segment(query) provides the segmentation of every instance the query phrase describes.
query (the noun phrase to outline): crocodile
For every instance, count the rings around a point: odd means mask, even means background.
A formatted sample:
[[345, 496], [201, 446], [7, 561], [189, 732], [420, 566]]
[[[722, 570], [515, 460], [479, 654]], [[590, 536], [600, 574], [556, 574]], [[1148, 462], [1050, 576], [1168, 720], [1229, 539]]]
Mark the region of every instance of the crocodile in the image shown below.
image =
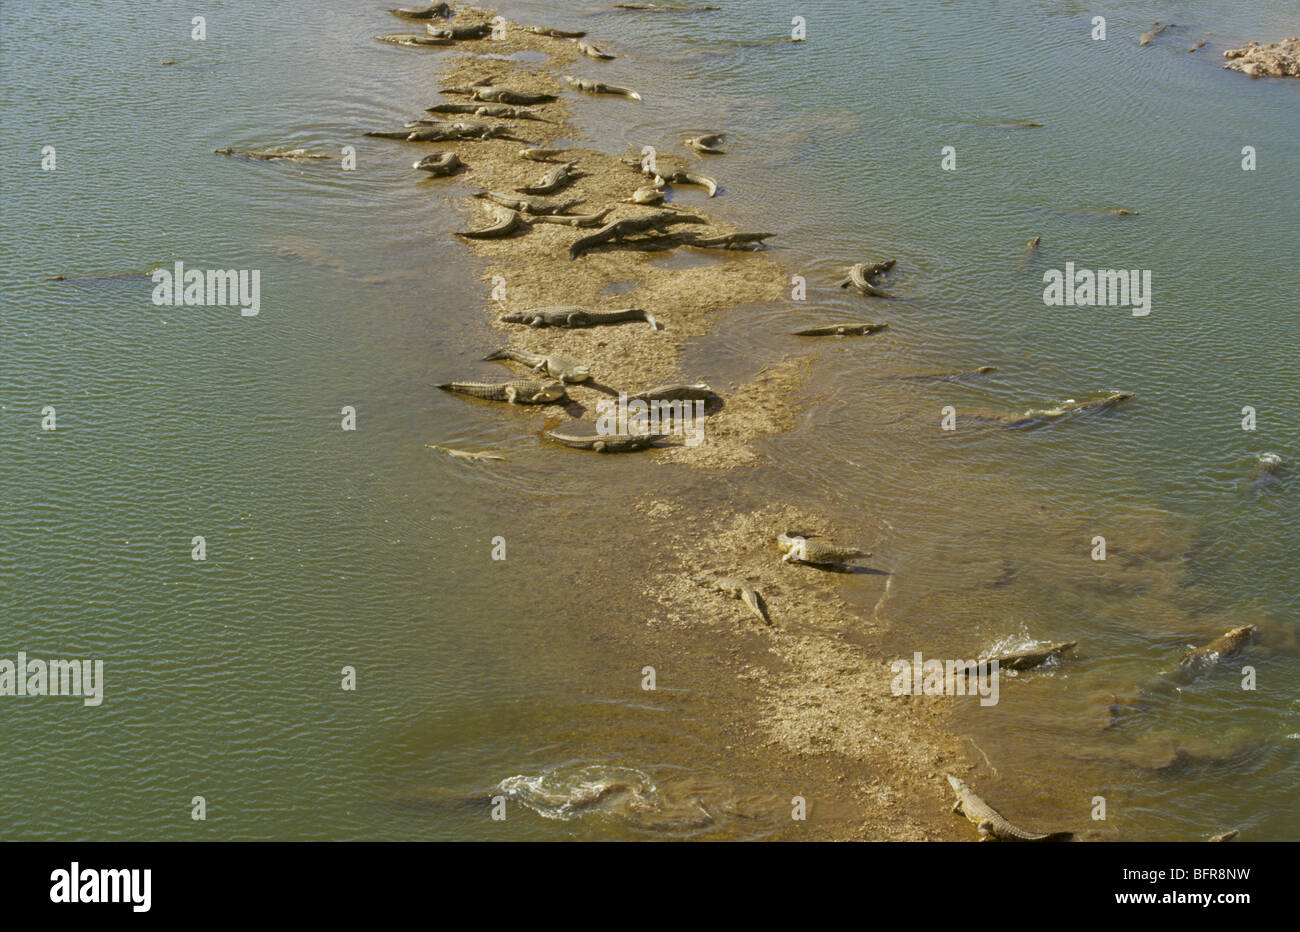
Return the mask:
[[451, 18], [452, 12], [448, 3], [435, 3], [424, 9], [406, 8], [401, 8], [390, 10], [393, 15], [403, 19], [412, 20], [422, 20], [438, 18]]
[[518, 211], [503, 208], [497, 210], [498, 222], [488, 227], [478, 230], [460, 232], [455, 235], [465, 238], [474, 239], [486, 239], [505, 238], [527, 225]]
[[532, 161], [545, 162], [549, 162], [554, 160], [556, 156], [563, 155], [566, 150], [562, 149], [546, 148], [535, 147], [518, 151], [518, 157]]
[[449, 46], [453, 44], [450, 39], [443, 39], [415, 34], [386, 34], [374, 37], [379, 41], [394, 45], [412, 47]]
[[1045, 647], [1012, 652], [981, 659], [978, 664], [985, 665], [997, 661], [1000, 670], [1021, 671], [1031, 669], [1058, 657], [1077, 646], [1077, 642], [1066, 642]]
[[888, 324], [874, 323], [855, 325], [826, 325], [795, 331], [792, 335], [803, 336], [863, 336], [873, 334], [887, 328]]
[[595, 46], [585, 42], [580, 41], [576, 43], [579, 51], [584, 55], [593, 59], [606, 60], [613, 60], [615, 56], [601, 50]]
[[636, 100], [642, 100], [642, 96], [637, 92], [629, 88], [605, 83], [597, 80], [580, 78], [565, 75], [564, 79], [567, 84], [581, 91], [592, 94], [621, 96]]
[[432, 23], [425, 25], [427, 36], [437, 39], [446, 39], [456, 41], [479, 39], [485, 38], [491, 34], [492, 28], [490, 23], [485, 22], [471, 25], [457, 26], [436, 26]]
[[608, 215], [614, 209], [612, 205], [592, 214], [580, 215], [561, 215], [547, 214], [534, 217], [535, 222], [540, 222], [567, 225], [580, 228], [587, 228], [600, 226], [605, 220]]
[[653, 315], [642, 309], [632, 308], [612, 310], [589, 309], [579, 306], [553, 306], [528, 309], [505, 314], [499, 320], [508, 323], [523, 323], [535, 328], [546, 327], [575, 328], [632, 321], [647, 321], [654, 331], [658, 327]]
[[485, 400], [505, 402], [512, 404], [545, 404], [557, 402], [566, 398], [565, 385], [559, 381], [512, 380], [504, 383], [453, 382], [439, 383], [436, 387], [444, 391], [465, 394]]
[[1023, 841], [1065, 841], [1074, 837], [1072, 832], [1041, 833], [1023, 830], [1013, 825], [977, 795], [965, 782], [950, 774], [945, 775], [956, 796], [956, 801], [952, 811], [963, 814], [968, 820], [976, 824], [982, 840]]
[[742, 249], [749, 248], [756, 248], [764, 245], [763, 240], [777, 235], [773, 233], [757, 232], [736, 232], [711, 236], [705, 236], [689, 233], [676, 233], [676, 241], [682, 245], [700, 248]]
[[506, 123], [467, 119], [448, 121], [424, 118], [405, 122], [404, 127], [412, 131], [439, 130], [449, 134], [444, 138], [517, 138], [510, 135], [515, 128]]
[[717, 148], [725, 138], [726, 134], [720, 133], [712, 133], [686, 138], [684, 144], [702, 154], [725, 154], [724, 150]]
[[697, 584], [740, 600], [767, 626], [773, 625], [762, 597], [754, 588], [741, 580], [732, 577], [699, 575], [691, 578]]
[[442, 177], [452, 175], [466, 167], [455, 152], [434, 152], [413, 163], [412, 168], [424, 171], [435, 177]]
[[543, 436], [563, 445], [603, 453], [631, 452], [646, 449], [658, 441], [664, 439], [668, 435], [651, 433], [604, 434], [560, 428], [543, 431]]
[[504, 360], [511, 360], [531, 367], [534, 372], [541, 372], [567, 383], [575, 383], [587, 380], [590, 375], [589, 367], [562, 356], [537, 354], [515, 349], [506, 349], [496, 351], [485, 357], [485, 361]]
[[472, 452], [455, 449], [435, 444], [425, 444], [425, 448], [437, 450], [455, 458], [476, 461], [504, 461], [505, 457], [499, 455], [482, 452]]
[[577, 198], [561, 201], [549, 200], [545, 198], [485, 191], [472, 196], [476, 198], [488, 200], [505, 207], [532, 215], [551, 215], [563, 213], [583, 203], [585, 199]]
[[1002, 122], [976, 122], [971, 125], [995, 128], [1041, 128], [1045, 124], [1031, 121], [1004, 121]]
[[1028, 241], [1022, 250], [1020, 258], [1022, 268], [1028, 265], [1037, 254], [1041, 243], [1041, 234]]
[[709, 197], [715, 197], [719, 186], [715, 179], [684, 169], [671, 169], [665, 172], [657, 172], [652, 173], [656, 185], [681, 184], [702, 186], [707, 189]]
[[274, 160], [301, 161], [329, 161], [335, 157], [328, 154], [314, 153], [302, 148], [289, 148], [258, 150], [241, 150], [228, 147], [213, 150], [215, 154], [240, 157], [248, 159], [269, 161]]
[[623, 199], [623, 202], [652, 206], [662, 204], [665, 197], [665, 189], [658, 185], [638, 187], [629, 198]]
[[577, 161], [570, 161], [559, 165], [552, 169], [536, 182], [530, 185], [520, 187], [516, 189], [519, 193], [533, 195], [545, 195], [555, 193], [570, 184], [578, 175], [572, 171]]
[[1265, 488], [1280, 485], [1283, 481], [1285, 461], [1278, 453], [1262, 453], [1256, 458], [1250, 477], [1251, 485], [1255, 488]]
[[1005, 416], [997, 419], [1003, 427], [1021, 427], [1037, 423], [1046, 419], [1054, 419], [1069, 414], [1109, 410], [1124, 401], [1133, 398], [1133, 394], [1125, 392], [1112, 392], [1103, 397], [1083, 402], [1068, 400], [1052, 409], [1030, 409], [1021, 414]]
[[476, 102], [469, 103], [443, 103], [427, 108], [425, 112], [436, 114], [462, 114], [489, 117], [497, 119], [519, 119], [543, 122], [552, 122], [526, 108], [503, 104], [487, 104]]
[[1180, 659], [1180, 671], [1194, 675], [1209, 668], [1220, 661], [1230, 658], [1240, 652], [1254, 637], [1258, 630], [1256, 625], [1250, 624], [1231, 629], [1207, 644], [1189, 651]]
[[659, 400], [707, 400], [716, 395], [706, 383], [685, 384], [681, 383], [671, 383], [655, 387], [627, 395], [630, 400], [634, 399], [646, 401]]
[[896, 260], [890, 260], [886, 262], [873, 264], [861, 263], [854, 264], [848, 271], [847, 278], [840, 283], [841, 288], [851, 285], [864, 294], [876, 297], [887, 298], [891, 296], [875, 287], [872, 280], [882, 275], [894, 266]]
[[570, 258], [574, 260], [593, 247], [615, 241], [619, 241], [630, 234], [641, 233], [654, 229], [661, 230], [670, 225], [680, 223], [706, 223], [705, 219], [694, 215], [672, 210], [659, 210], [645, 215], [613, 221], [595, 232], [577, 240], [570, 246]]
[[558, 99], [556, 95], [544, 93], [531, 93], [516, 91], [508, 88], [478, 85], [471, 88], [470, 95], [476, 99], [481, 101], [522, 106], [529, 106], [553, 102]]
[[990, 366], [981, 366], [967, 372], [933, 373], [903, 376], [896, 377], [900, 380], [918, 381], [957, 382], [989, 375], [998, 371], [996, 367]]
[[856, 558], [872, 556], [870, 552], [850, 547], [838, 547], [815, 540], [809, 540], [804, 536], [786, 531], [780, 534], [777, 540], [783, 552], [782, 561], [788, 563], [795, 563], [815, 565], [841, 566]]
[[1239, 834], [1239, 830], [1232, 830], [1211, 836], [1208, 840], [1210, 842], [1217, 843], [1227, 842], [1233, 839]]
[[1141, 46], [1147, 46], [1161, 33], [1169, 28], [1171, 28], [1176, 24], [1170, 23], [1166, 23], [1162, 24], [1159, 20], [1153, 23], [1154, 28], [1146, 32], [1141, 35], [1138, 44]]
[[582, 30], [571, 31], [539, 26], [526, 26], [526, 31], [544, 36], [556, 38], [579, 39], [585, 37], [586, 32]]

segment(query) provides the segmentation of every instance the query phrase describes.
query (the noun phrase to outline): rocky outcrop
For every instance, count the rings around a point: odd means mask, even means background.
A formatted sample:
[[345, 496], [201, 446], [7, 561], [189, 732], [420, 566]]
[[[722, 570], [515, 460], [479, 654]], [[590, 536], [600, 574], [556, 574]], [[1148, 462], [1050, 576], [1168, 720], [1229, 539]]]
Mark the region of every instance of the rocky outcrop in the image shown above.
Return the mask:
[[1300, 38], [1292, 37], [1271, 45], [1262, 46], [1255, 42], [1250, 42], [1245, 48], [1225, 50], [1224, 57], [1230, 61], [1223, 67], [1236, 70], [1253, 78], [1264, 76], [1283, 76], [1300, 77]]

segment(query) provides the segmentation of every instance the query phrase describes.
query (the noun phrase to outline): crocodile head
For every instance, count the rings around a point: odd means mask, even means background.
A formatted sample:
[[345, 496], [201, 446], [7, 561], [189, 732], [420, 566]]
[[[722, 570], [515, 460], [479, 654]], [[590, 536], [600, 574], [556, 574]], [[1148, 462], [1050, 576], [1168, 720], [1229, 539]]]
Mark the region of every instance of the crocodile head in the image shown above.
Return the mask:
[[536, 402], [553, 402], [565, 397], [566, 390], [563, 382], [557, 380], [544, 383], [541, 389], [536, 392], [533, 397]]
[[590, 367], [584, 364], [574, 365], [564, 370], [562, 378], [566, 382], [574, 383], [586, 381], [590, 376]]
[[785, 531], [780, 534], [777, 539], [779, 544], [784, 551], [788, 551], [797, 544], [806, 540], [803, 536], [793, 532]]

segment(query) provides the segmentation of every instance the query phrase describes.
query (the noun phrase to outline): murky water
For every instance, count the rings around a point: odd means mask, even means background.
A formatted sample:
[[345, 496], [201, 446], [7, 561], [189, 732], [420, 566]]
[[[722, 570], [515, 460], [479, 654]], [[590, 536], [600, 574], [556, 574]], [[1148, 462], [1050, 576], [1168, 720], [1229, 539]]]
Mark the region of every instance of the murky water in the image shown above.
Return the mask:
[[[77, 54], [47, 39], [52, 3], [5, 4], [3, 161], [0, 580], [4, 655], [104, 658], [105, 704], [92, 710], [71, 699], [0, 699], [10, 763], [0, 797], [7, 838], [771, 837], [789, 830], [772, 808], [816, 776], [761, 750], [717, 710], [734, 708], [746, 685], [711, 682], [697, 657], [673, 688], [640, 691], [639, 602], [612, 548], [640, 546], [625, 489], [714, 498], [728, 487], [626, 458], [581, 458], [539, 444], [526, 417], [434, 400], [431, 386], [490, 350], [477, 267], [449, 236], [458, 184], [415, 180], [405, 160], [360, 135], [430, 106], [438, 54], [381, 46], [372, 36], [398, 30], [382, 4], [230, 4], [208, 15], [206, 41], [191, 41], [190, 9], [90, 2]], [[603, 11], [605, 4], [508, 4], [508, 18], [584, 28], [621, 58], [574, 67], [649, 91], [643, 104], [583, 100], [578, 124], [611, 153], [711, 128], [729, 131], [729, 156], [707, 161], [725, 189], [709, 208], [746, 228], [777, 231], [778, 256], [810, 282], [808, 303], [743, 310], [689, 352], [686, 369], [740, 378], [789, 352], [817, 354], [811, 409], [791, 434], [762, 443], [774, 462], [745, 477], [747, 498], [771, 489], [858, 531], [893, 577], [846, 577], [844, 597], [892, 623], [887, 651], [961, 657], [1032, 641], [1079, 640], [1073, 661], [1005, 683], [997, 708], [967, 708], [955, 722], [988, 759], [981, 779], [1033, 823], [1105, 794], [1112, 814], [1101, 833], [1163, 840], [1240, 827], [1252, 838], [1295, 838], [1300, 666], [1295, 650], [1297, 499], [1294, 482], [1255, 488], [1247, 478], [1258, 453], [1298, 458], [1295, 315], [1298, 85], [1219, 71], [1222, 48], [1295, 33], [1289, 5], [1196, 2], [1173, 13], [1179, 28], [1138, 49], [1152, 12], [1111, 15], [1107, 42], [1088, 40], [1092, 11], [1056, 2], [973, 11], [960, 4], [811, 4], [808, 43], [784, 44], [792, 10], [771, 0], [721, 1], [722, 12], [677, 15]], [[1183, 648], [1245, 621], [1260, 625], [1256, 692], [1242, 692], [1236, 672], [1210, 674], [1105, 733], [1093, 716], [1098, 699], [1173, 667]], [[262, 270], [262, 310], [154, 307], [147, 278], [45, 282], [46, 276], [138, 272], [173, 263]], [[1152, 269], [1153, 312], [1043, 306], [1042, 272], [1065, 265]], [[1137, 394], [1119, 411], [1029, 430], [939, 429], [940, 410], [1013, 412], [1111, 388]], [[358, 171], [224, 159], [213, 148], [277, 144], [358, 149]], [[892, 302], [853, 297], [832, 286], [850, 261], [896, 257]], [[592, 765], [627, 778], [574, 818], [547, 818], [557, 787], [590, 786]], [[822, 319], [888, 321], [884, 335], [811, 345], [787, 333]], [[481, 799], [511, 777], [534, 789], [503, 824], [488, 820]], [[496, 451], [508, 461], [470, 466], [423, 447], [428, 442]], [[896, 377], [997, 365], [990, 379], [933, 383]], [[1099, 533], [1113, 554], [1101, 565], [1088, 558]], [[208, 822], [190, 821], [193, 796], [208, 799]], [[1046, 124], [1033, 130], [976, 125], [1017, 119]], [[340, 431], [343, 405], [356, 406], [358, 430]], [[1258, 431], [1239, 429], [1244, 405], [1258, 409]], [[192, 536], [207, 538], [207, 562], [190, 560]], [[1240, 170], [1244, 145], [1258, 150], [1259, 170]], [[56, 147], [58, 170], [39, 170], [44, 145]], [[57, 409], [58, 431], [39, 430], [44, 406]], [[853, 819], [828, 803], [813, 823]], [[943, 146], [956, 148], [957, 172], [940, 171]], [[344, 665], [357, 669], [357, 691], [339, 689]], [[1022, 244], [1040, 234], [1039, 256], [1022, 262]], [[496, 535], [509, 541], [505, 563], [490, 558]]]

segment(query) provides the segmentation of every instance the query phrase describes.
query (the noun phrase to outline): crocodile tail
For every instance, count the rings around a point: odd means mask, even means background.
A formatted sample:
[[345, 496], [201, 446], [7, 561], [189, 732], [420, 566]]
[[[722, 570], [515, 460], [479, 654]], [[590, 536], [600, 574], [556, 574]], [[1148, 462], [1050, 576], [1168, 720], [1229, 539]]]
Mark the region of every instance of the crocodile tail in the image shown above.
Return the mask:
[[646, 311], [644, 314], [644, 318], [649, 324], [652, 330], [656, 330], [659, 329], [656, 321], [654, 317], [650, 312]]
[[510, 359], [511, 357], [508, 350], [497, 350], [482, 358], [487, 361]]

